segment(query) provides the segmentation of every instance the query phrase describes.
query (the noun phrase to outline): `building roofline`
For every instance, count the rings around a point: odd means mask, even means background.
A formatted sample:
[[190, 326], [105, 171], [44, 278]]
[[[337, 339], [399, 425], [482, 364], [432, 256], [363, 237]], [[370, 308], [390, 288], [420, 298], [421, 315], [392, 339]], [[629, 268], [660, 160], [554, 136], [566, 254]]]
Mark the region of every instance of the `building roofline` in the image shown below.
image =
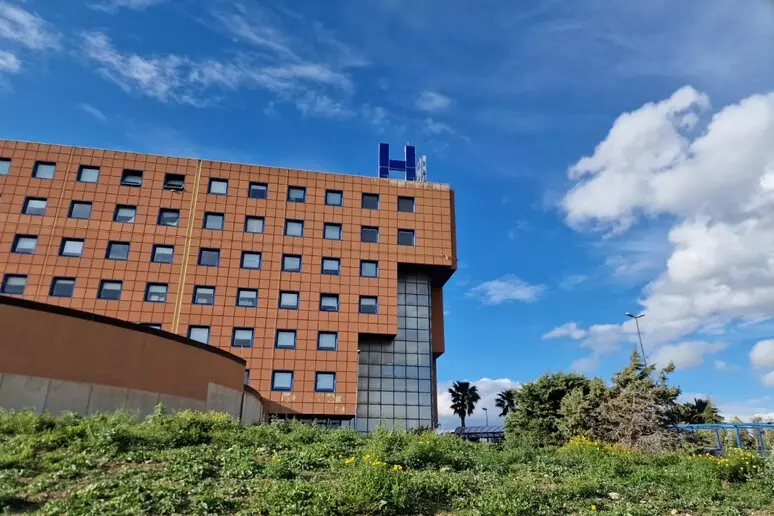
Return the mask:
[[0, 141], [18, 142], [26, 144], [49, 145], [79, 149], [95, 150], [106, 152], [115, 152], [139, 154], [157, 157], [167, 158], [192, 160], [206, 162], [230, 164], [244, 166], [264, 167], [290, 171], [295, 171], [307, 173], [319, 173], [340, 176], [361, 178], [395, 182], [405, 185], [429, 185], [435, 188], [447, 189], [452, 190], [450, 184], [438, 182], [425, 182], [411, 181], [389, 178], [380, 178], [377, 176], [371, 176], [328, 171], [293, 168], [282, 166], [251, 163], [247, 163], [236, 161], [208, 159], [209, 158], [190, 156], [179, 156], [131, 150], [109, 149], [98, 147], [94, 147], [26, 140], [17, 140], [5, 138], [0, 138]]
[[13, 306], [86, 320], [150, 334], [178, 342], [208, 352], [216, 354], [234, 361], [246, 367], [246, 360], [225, 350], [212, 346], [200, 343], [179, 335], [115, 318], [60, 306], [4, 295], [0, 295], [0, 305], [6, 305]]

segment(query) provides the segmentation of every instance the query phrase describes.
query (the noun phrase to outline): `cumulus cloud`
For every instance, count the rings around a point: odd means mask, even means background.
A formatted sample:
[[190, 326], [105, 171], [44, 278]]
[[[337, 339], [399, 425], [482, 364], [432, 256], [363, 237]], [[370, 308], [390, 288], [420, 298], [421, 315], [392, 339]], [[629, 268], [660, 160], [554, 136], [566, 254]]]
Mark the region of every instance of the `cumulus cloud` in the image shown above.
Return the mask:
[[451, 98], [440, 93], [429, 91], [423, 91], [421, 93], [416, 101], [416, 108], [422, 111], [426, 111], [433, 112], [447, 109], [451, 103]]
[[509, 274], [496, 279], [485, 282], [474, 287], [468, 291], [467, 296], [479, 299], [485, 304], [496, 305], [512, 301], [531, 302], [537, 300], [540, 295], [544, 293], [545, 289], [545, 285], [536, 285], [530, 284], [515, 276]]
[[[495, 407], [495, 400], [498, 394], [504, 390], [517, 388], [521, 386], [521, 382], [506, 378], [492, 379], [486, 377], [470, 382], [477, 386], [481, 400], [477, 405], [474, 414], [466, 420], [466, 425], [485, 425], [486, 417], [482, 407], [488, 408], [489, 424], [502, 424], [504, 418], [499, 418], [500, 410]], [[438, 401], [439, 421], [445, 430], [455, 429], [459, 425], [459, 418], [451, 411], [451, 397], [448, 391], [453, 382], [443, 382], [438, 385]]]
[[668, 250], [665, 264], [643, 291], [640, 302], [649, 320], [643, 331], [647, 346], [658, 347], [694, 333], [719, 332], [738, 321], [764, 320], [774, 311], [774, 195], [774, 93], [754, 95], [711, 112], [709, 97], [686, 85], [664, 101], [649, 103], [619, 117], [591, 155], [583, 158], [568, 170], [569, 179], [575, 183], [560, 202], [568, 224], [577, 229], [624, 235], [637, 222], [656, 218], [673, 221], [667, 231]]
[[758, 342], [754, 345], [749, 354], [751, 365], [755, 368], [769, 368], [774, 367], [774, 340], [769, 339]]
[[727, 347], [726, 343], [718, 342], [691, 341], [670, 345], [666, 345], [661, 347], [649, 357], [649, 361], [653, 362], [659, 367], [666, 367], [669, 363], [673, 363], [677, 369], [683, 369], [695, 367], [702, 364], [706, 355], [715, 354], [723, 350]]
[[588, 331], [579, 328], [576, 322], [569, 322], [557, 327], [546, 333], [541, 337], [543, 340], [550, 339], [562, 338], [566, 337], [574, 340], [578, 340], [586, 337]]

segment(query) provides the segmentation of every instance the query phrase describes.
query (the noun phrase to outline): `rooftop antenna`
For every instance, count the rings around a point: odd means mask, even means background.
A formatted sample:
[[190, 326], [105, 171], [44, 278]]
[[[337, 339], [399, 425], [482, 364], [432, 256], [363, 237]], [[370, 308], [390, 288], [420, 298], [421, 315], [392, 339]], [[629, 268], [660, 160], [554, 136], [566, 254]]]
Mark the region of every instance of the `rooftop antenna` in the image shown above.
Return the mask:
[[422, 155], [419, 159], [417, 170], [417, 182], [427, 182], [427, 159], [426, 155]]

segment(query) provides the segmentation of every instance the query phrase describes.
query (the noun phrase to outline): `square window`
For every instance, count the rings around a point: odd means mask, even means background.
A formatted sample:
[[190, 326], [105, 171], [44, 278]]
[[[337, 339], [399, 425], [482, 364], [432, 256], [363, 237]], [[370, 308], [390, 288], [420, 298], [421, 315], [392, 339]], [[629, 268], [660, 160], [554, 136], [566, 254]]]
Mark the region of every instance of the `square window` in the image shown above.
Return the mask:
[[188, 334], [188, 338], [197, 342], [204, 344], [209, 344], [210, 328], [209, 326], [189, 326]]
[[160, 208], [158, 216], [157, 224], [164, 226], [171, 226], [175, 227], [179, 225], [180, 213], [178, 209]]
[[146, 287], [145, 298], [144, 298], [146, 302], [161, 303], [165, 303], [167, 298], [168, 288], [168, 284], [154, 283], [148, 283]]
[[362, 314], [378, 314], [378, 298], [374, 296], [360, 296], [359, 303], [359, 312]]
[[379, 231], [378, 227], [366, 226], [361, 226], [361, 242], [368, 243], [378, 243], [379, 239]]
[[136, 206], [128, 205], [117, 205], [115, 210], [113, 219], [115, 222], [128, 223], [134, 223], [136, 215]]
[[301, 237], [303, 236], [304, 222], [299, 220], [286, 220], [285, 227], [285, 236]]
[[215, 287], [207, 286], [195, 286], [194, 290], [193, 299], [193, 304], [208, 305], [214, 305], [215, 295]]
[[228, 180], [222, 179], [210, 178], [208, 189], [208, 194], [219, 195], [227, 195], [228, 191]]
[[98, 291], [98, 299], [111, 300], [120, 300], [122, 289], [122, 281], [106, 280], [101, 280]]
[[201, 248], [198, 259], [198, 265], [203, 266], [217, 267], [219, 264], [219, 259], [220, 253], [219, 249], [215, 249]]
[[337, 190], [326, 190], [325, 204], [331, 206], [343, 206], [343, 191]]
[[268, 186], [266, 183], [250, 182], [248, 189], [248, 198], [257, 199], [267, 199], [268, 193]]
[[264, 217], [254, 216], [245, 216], [245, 232], [248, 233], [262, 234], [264, 231]]
[[253, 342], [254, 330], [251, 328], [234, 328], [232, 336], [232, 347], [250, 348], [253, 346]]
[[275, 347], [281, 349], [296, 349], [296, 337], [297, 333], [296, 330], [277, 330], [276, 334], [275, 343]]
[[73, 296], [75, 284], [75, 278], [54, 277], [52, 282], [49, 295], [53, 297], [59, 297], [70, 298]]
[[414, 230], [404, 229], [398, 229], [398, 245], [409, 246], [415, 246], [415, 234]]
[[29, 235], [16, 235], [13, 242], [12, 247], [12, 252], [19, 254], [34, 254], [36, 248], [37, 240], [37, 236]]
[[339, 294], [328, 294], [324, 293], [320, 295], [320, 310], [330, 312], [339, 312]]
[[237, 306], [242, 307], [258, 307], [258, 290], [256, 289], [239, 288], [237, 292]]
[[302, 187], [292, 186], [288, 186], [288, 196], [287, 198], [288, 202], [295, 202], [304, 203], [306, 199], [306, 188]]
[[9, 175], [9, 172], [11, 163], [11, 159], [7, 158], [0, 158], [0, 176], [5, 176]]
[[52, 162], [45, 162], [39, 161], [35, 163], [32, 176], [36, 178], [43, 179], [54, 179], [56, 164]]
[[209, 212], [204, 214], [204, 229], [217, 230], [223, 230], [224, 224], [224, 214], [220, 213]]
[[323, 235], [324, 239], [338, 240], [342, 240], [342, 225], [337, 223], [324, 223], [324, 233]]
[[398, 211], [400, 212], [415, 213], [415, 197], [398, 196]]
[[274, 371], [272, 377], [272, 385], [271, 387], [273, 391], [292, 391], [293, 377], [293, 371]]
[[154, 245], [152, 249], [151, 262], [157, 263], [172, 264], [174, 257], [174, 246], [162, 245]]
[[94, 183], [98, 182], [100, 172], [100, 168], [96, 166], [81, 165], [78, 172], [77, 177], [77, 181], [82, 182], [90, 183]]
[[340, 275], [341, 266], [341, 262], [339, 258], [324, 257], [322, 260], [322, 274], [335, 275]]
[[315, 378], [315, 392], [335, 392], [335, 373], [323, 372], [317, 372]]
[[378, 277], [378, 261], [373, 261], [361, 260], [360, 269], [360, 276], [363, 277], [374, 278]]
[[92, 208], [92, 203], [84, 201], [72, 201], [69, 209], [68, 216], [69, 218], [86, 220], [90, 219]]
[[63, 238], [60, 247], [60, 256], [69, 257], [80, 257], [82, 254], [84, 246], [84, 239]]
[[37, 216], [44, 216], [47, 204], [47, 198], [27, 197], [24, 202], [22, 210], [22, 214]]
[[337, 332], [324, 332], [320, 331], [318, 335], [318, 350], [331, 351], [337, 351], [337, 344], [338, 336]]
[[362, 196], [361, 206], [363, 209], [378, 210], [379, 208], [379, 194], [363, 193]]
[[261, 253], [258, 252], [242, 251], [241, 260], [241, 268], [246, 269], [255, 269], [257, 270], [261, 268]]
[[302, 260], [301, 256], [297, 255], [291, 255], [287, 254], [283, 255], [282, 264], [282, 270], [286, 272], [301, 272], [302, 266]]
[[9, 274], [4, 274], [2, 285], [0, 287], [0, 293], [10, 295], [23, 295], [26, 287], [27, 279], [27, 275]]
[[143, 171], [139, 170], [124, 169], [122, 173], [121, 181], [121, 185], [125, 186], [140, 187], [143, 181]]
[[129, 253], [130, 249], [130, 242], [109, 242], [107, 248], [106, 259], [124, 261], [128, 260]]
[[156, 323], [138, 323], [142, 326], [153, 329], [158, 330], [162, 330], [162, 324]]
[[299, 306], [299, 293], [294, 291], [281, 291], [279, 299], [279, 308], [286, 309], [297, 310]]
[[170, 190], [184, 190], [185, 175], [180, 174], [170, 173], [166, 173], [164, 178], [163, 189]]

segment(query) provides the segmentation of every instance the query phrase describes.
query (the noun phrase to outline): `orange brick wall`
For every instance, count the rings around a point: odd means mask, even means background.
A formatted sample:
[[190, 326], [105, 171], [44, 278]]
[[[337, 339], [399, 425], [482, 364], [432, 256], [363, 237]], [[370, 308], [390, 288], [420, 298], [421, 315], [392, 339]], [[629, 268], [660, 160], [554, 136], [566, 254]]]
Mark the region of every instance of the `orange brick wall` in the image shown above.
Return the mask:
[[[452, 189], [442, 185], [90, 149], [0, 140], [0, 157], [12, 159], [10, 173], [0, 178], [0, 272], [28, 274], [25, 298], [94, 312], [136, 322], [162, 323], [165, 330], [187, 336], [188, 325], [210, 325], [210, 343], [247, 359], [253, 385], [276, 411], [323, 415], [354, 415], [357, 404], [357, 333], [395, 334], [397, 330], [397, 263], [430, 265], [454, 270], [456, 263]], [[73, 298], [49, 297], [51, 279], [57, 276], [77, 277]], [[97, 300], [97, 289], [102, 279], [123, 280], [121, 301]], [[232, 327], [255, 327], [254, 348], [230, 348]], [[38, 244], [34, 255], [10, 254], [15, 234], [38, 235]], [[281, 393], [270, 390], [272, 370], [294, 370], [293, 391]], [[82, 258], [58, 257], [62, 236], [86, 239]], [[143, 302], [147, 282], [169, 283], [168, 296], [165, 304]], [[131, 241], [129, 261], [105, 260], [107, 245], [108, 241]], [[315, 371], [336, 372], [336, 394], [314, 392]], [[296, 350], [280, 350], [273, 347], [276, 329], [297, 329]], [[317, 351], [317, 330], [339, 331], [339, 343], [337, 352]], [[175, 245], [174, 264], [150, 263], [152, 244]], [[48, 198], [45, 217], [20, 214], [26, 196]], [[191, 304], [195, 285], [216, 286], [215, 306]], [[91, 220], [68, 219], [68, 210], [72, 199], [93, 202]], [[259, 289], [258, 308], [236, 307], [237, 287]], [[112, 220], [116, 204], [138, 205], [135, 224], [116, 223]], [[278, 309], [279, 290], [301, 291], [299, 311]], [[197, 266], [200, 247], [220, 248], [220, 264], [217, 268]], [[379, 315], [362, 315], [357, 312], [360, 294], [379, 296]], [[319, 293], [339, 293], [340, 307], [338, 314], [319, 311]], [[157, 226], [158, 208], [180, 209], [179, 227]], [[54, 180], [32, 178], [35, 161], [57, 162]], [[100, 166], [100, 176], [97, 184], [76, 182], [79, 165]], [[302, 273], [281, 272], [282, 254], [297, 254], [303, 257]], [[225, 212], [224, 231], [203, 229], [204, 212]], [[241, 251], [262, 252], [261, 270], [240, 269]], [[341, 257], [341, 276], [321, 275], [322, 256]], [[144, 170], [142, 187], [120, 186], [123, 169]], [[163, 190], [164, 174], [169, 172], [185, 175], [185, 191]], [[379, 260], [379, 279], [359, 277], [360, 259]], [[245, 215], [265, 216], [264, 234], [244, 233]], [[283, 236], [285, 219], [305, 220], [303, 238]], [[268, 200], [250, 199], [247, 194], [249, 181], [268, 183]], [[343, 224], [342, 241], [322, 239], [324, 221]], [[360, 225], [379, 226], [379, 244], [360, 243]], [[208, 195], [209, 178], [229, 179], [228, 196]], [[288, 185], [306, 187], [306, 203], [286, 203]], [[415, 247], [397, 245], [397, 228], [416, 230]], [[343, 207], [325, 206], [325, 189], [345, 191]], [[361, 193], [380, 194], [380, 210], [361, 210]], [[415, 214], [397, 212], [397, 196], [415, 196]]]

